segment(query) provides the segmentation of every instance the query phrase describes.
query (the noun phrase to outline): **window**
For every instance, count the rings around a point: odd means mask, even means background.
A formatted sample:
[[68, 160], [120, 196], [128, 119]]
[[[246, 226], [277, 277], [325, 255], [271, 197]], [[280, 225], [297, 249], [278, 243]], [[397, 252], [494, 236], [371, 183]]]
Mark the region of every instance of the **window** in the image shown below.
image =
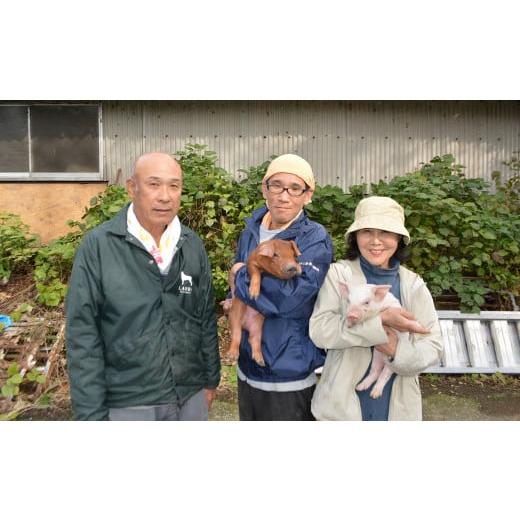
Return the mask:
[[38, 104], [26, 105], [2, 104], [0, 108], [0, 180], [103, 180], [100, 147], [100, 106], [91, 104]]

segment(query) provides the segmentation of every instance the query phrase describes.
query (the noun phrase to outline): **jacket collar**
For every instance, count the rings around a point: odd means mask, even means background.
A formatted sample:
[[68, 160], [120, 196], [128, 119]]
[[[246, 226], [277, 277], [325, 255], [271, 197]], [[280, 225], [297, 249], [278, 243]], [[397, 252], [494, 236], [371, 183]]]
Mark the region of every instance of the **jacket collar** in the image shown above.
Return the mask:
[[[276, 237], [282, 239], [292, 239], [301, 233], [306, 233], [309, 223], [309, 219], [304, 209], [298, 218], [286, 229], [281, 231]], [[267, 206], [263, 206], [253, 212], [251, 217], [245, 219], [246, 226], [257, 239], [259, 238], [259, 229], [264, 216], [268, 210]]]
[[[127, 221], [127, 213], [130, 203], [127, 203], [113, 218], [105, 223], [107, 231], [113, 234], [121, 236], [126, 237], [128, 236]], [[190, 229], [185, 226], [181, 223], [181, 238], [183, 238], [190, 233]]]

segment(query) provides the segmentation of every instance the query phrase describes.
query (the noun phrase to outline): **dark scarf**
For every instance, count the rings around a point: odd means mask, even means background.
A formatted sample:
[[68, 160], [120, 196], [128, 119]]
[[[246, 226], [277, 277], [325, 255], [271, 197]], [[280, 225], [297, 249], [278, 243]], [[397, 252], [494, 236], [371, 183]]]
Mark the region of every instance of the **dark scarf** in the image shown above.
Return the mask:
[[361, 268], [366, 278], [368, 283], [378, 285], [392, 285], [390, 292], [401, 302], [400, 287], [400, 281], [399, 272], [400, 262], [395, 259], [390, 259], [390, 268], [386, 269], [371, 265], [362, 255], [359, 256]]
[[[360, 392], [356, 390], [360, 403], [363, 421], [369, 421], [388, 420], [390, 397], [396, 374], [394, 373], [386, 384], [381, 397], [375, 400], [370, 398], [369, 394], [375, 383], [369, 389]], [[360, 255], [360, 265], [368, 283], [379, 285], [392, 285], [390, 292], [400, 301], [400, 284], [399, 269], [400, 263], [397, 259], [390, 260], [390, 269], [385, 269], [371, 265], [364, 257]], [[368, 375], [371, 363], [370, 364], [362, 379]]]

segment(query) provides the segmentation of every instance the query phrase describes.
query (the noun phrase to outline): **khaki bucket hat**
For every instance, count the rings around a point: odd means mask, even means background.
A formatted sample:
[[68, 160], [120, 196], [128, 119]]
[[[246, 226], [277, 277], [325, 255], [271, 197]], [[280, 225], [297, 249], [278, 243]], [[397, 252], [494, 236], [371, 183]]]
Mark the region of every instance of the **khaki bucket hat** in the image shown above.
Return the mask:
[[403, 236], [405, 245], [410, 243], [410, 235], [404, 225], [405, 220], [403, 207], [390, 197], [371, 196], [363, 199], [358, 203], [355, 212], [355, 220], [344, 235], [347, 239], [350, 233], [366, 228], [377, 229], [393, 232]]

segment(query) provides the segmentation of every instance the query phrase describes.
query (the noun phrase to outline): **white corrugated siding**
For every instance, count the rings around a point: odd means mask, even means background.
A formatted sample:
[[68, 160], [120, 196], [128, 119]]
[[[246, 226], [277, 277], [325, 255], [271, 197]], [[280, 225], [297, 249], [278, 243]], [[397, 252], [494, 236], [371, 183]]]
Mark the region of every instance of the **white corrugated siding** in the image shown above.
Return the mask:
[[347, 189], [349, 185], [386, 179], [415, 170], [421, 162], [427, 162], [436, 155], [451, 153], [465, 167], [467, 176], [490, 178], [493, 170], [509, 171], [500, 162], [510, 159], [513, 152], [520, 150], [520, 102], [480, 101], [249, 101], [177, 101], [117, 102], [103, 102], [105, 170], [110, 181], [115, 182], [118, 169], [122, 170], [122, 181], [130, 175], [133, 162], [142, 153], [148, 151], [162, 151], [173, 153], [183, 148], [186, 143], [203, 143], [218, 154], [220, 166], [235, 174], [238, 169], [260, 164], [272, 155], [290, 152], [298, 153], [311, 163], [319, 184], [332, 184]]

